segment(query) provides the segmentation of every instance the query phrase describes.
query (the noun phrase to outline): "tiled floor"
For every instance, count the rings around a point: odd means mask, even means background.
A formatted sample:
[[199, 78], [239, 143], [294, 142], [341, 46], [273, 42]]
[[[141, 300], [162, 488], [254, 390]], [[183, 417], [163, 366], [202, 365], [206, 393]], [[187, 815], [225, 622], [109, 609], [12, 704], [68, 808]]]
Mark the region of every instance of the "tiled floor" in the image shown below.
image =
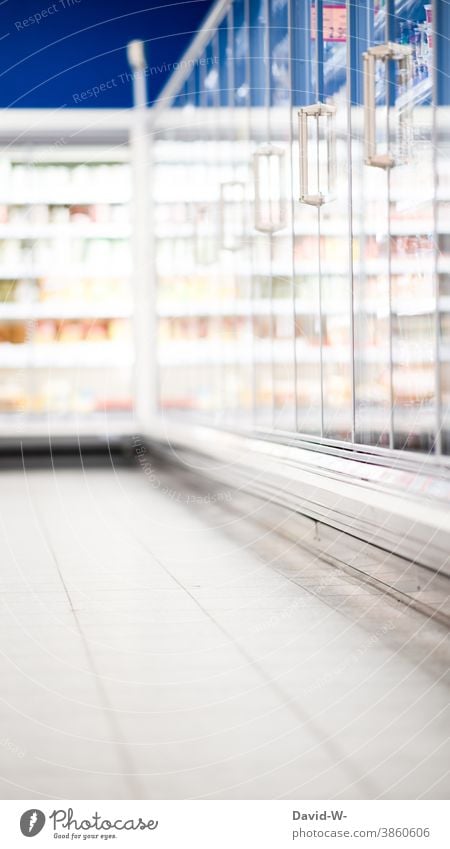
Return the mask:
[[0, 590], [1, 608], [0, 795], [4, 798], [374, 798], [447, 797], [450, 756], [445, 629], [279, 540], [255, 537], [244, 521], [194, 499], [172, 478], [170, 495], [163, 494], [167, 476], [154, 489], [140, 469], [81, 469], [75, 470], [4, 472], [0, 478]]

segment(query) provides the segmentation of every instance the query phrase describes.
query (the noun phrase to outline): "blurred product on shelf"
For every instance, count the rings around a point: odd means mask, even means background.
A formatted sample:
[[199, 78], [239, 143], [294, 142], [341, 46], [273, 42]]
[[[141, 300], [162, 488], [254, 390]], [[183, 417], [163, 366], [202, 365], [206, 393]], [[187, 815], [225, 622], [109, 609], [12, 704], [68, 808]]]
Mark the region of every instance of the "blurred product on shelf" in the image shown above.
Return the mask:
[[12, 322], [5, 324], [0, 323], [0, 343], [23, 344], [27, 341], [27, 329], [25, 324], [21, 322], [18, 323]]

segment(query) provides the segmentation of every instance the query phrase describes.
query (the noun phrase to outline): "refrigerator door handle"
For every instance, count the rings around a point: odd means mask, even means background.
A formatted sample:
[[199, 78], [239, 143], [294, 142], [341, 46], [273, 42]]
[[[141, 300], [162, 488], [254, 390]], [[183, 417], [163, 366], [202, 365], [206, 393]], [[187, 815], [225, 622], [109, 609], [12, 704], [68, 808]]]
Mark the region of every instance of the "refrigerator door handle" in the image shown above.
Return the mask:
[[286, 176], [285, 149], [269, 143], [261, 146], [253, 155], [254, 190], [254, 227], [258, 232], [274, 233], [285, 228], [287, 221], [287, 209], [285, 192]]
[[[412, 51], [412, 46], [390, 42], [372, 47], [363, 54], [364, 72], [364, 158], [367, 165], [384, 169], [389, 169], [406, 162], [409, 154], [410, 130], [410, 100], [408, 88], [413, 78]], [[398, 63], [399, 76], [405, 89], [404, 103], [399, 106], [398, 128], [399, 150], [397, 156], [387, 147], [387, 151], [383, 153], [377, 151], [376, 126], [376, 64], [378, 60], [385, 63], [387, 69], [387, 62], [394, 61]]]
[[[335, 119], [336, 107], [331, 104], [318, 103], [303, 107], [298, 111], [299, 121], [300, 185], [299, 190], [299, 199], [300, 203], [319, 207], [334, 199], [336, 168], [336, 142]], [[308, 138], [308, 120], [311, 116], [316, 122], [316, 150], [317, 172], [317, 191], [311, 193], [309, 183]], [[327, 122], [326, 142], [327, 154], [327, 162], [326, 166], [327, 176], [327, 191], [323, 192], [320, 185], [320, 147], [319, 124], [319, 118], [325, 118]]]

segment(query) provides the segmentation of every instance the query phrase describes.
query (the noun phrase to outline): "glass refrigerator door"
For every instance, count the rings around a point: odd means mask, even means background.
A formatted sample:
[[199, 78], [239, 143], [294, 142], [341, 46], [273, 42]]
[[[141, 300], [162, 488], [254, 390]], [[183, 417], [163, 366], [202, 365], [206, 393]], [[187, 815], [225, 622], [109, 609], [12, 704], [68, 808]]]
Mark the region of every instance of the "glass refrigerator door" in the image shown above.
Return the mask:
[[436, 348], [436, 299], [434, 265], [434, 176], [432, 89], [433, 49], [431, 35], [430, 5], [422, 2], [406, 3], [402, 0], [394, 0], [389, 36], [393, 57], [389, 62], [389, 152], [392, 167], [388, 170], [391, 295], [393, 430], [393, 448], [428, 452], [433, 450], [437, 427], [435, 366]]
[[206, 48], [199, 62], [199, 100], [202, 146], [201, 154], [204, 185], [208, 187], [207, 197], [197, 212], [196, 222], [197, 234], [197, 265], [194, 278], [204, 281], [197, 299], [193, 299], [192, 306], [197, 315], [198, 358], [196, 375], [199, 419], [217, 424], [221, 421], [222, 391], [221, 342], [221, 320], [217, 313], [217, 306], [220, 300], [219, 190], [218, 170], [219, 166], [217, 143], [219, 98], [219, 76], [217, 68], [217, 36]]
[[[439, 309], [437, 313], [439, 332], [437, 351], [438, 352], [437, 385], [439, 389], [440, 422], [441, 427], [438, 432], [437, 447], [442, 447], [443, 454], [450, 454], [450, 54], [449, 50], [450, 30], [450, 19], [447, 3], [439, 2], [434, 5], [433, 10], [427, 5], [426, 12], [430, 25], [428, 36], [432, 48], [436, 75], [435, 159], [436, 163], [436, 220], [437, 276], [439, 300]], [[433, 11], [435, 18], [431, 19]]]
[[217, 296], [215, 301], [217, 337], [216, 345], [217, 357], [217, 387], [219, 391], [219, 411], [216, 416], [216, 423], [233, 423], [236, 412], [235, 393], [230, 390], [230, 367], [228, 361], [231, 344], [229, 339], [230, 314], [234, 309], [234, 281], [232, 263], [232, 256], [223, 246], [232, 244], [234, 234], [234, 221], [230, 221], [230, 211], [228, 207], [228, 193], [224, 187], [233, 181], [233, 168], [231, 162], [234, 132], [230, 117], [232, 113], [231, 105], [233, 94], [230, 84], [232, 58], [232, 14], [228, 13], [219, 26], [215, 43], [218, 57], [218, 81], [219, 107], [217, 111], [216, 133], [217, 175], [219, 198], [219, 216], [218, 220], [219, 240], [217, 279]]
[[390, 69], [381, 57], [388, 38], [386, 4], [369, 0], [351, 3], [350, 57], [352, 70], [351, 91], [352, 183], [354, 304], [355, 433], [356, 442], [387, 447], [392, 444], [392, 327], [391, 314], [389, 204], [389, 111], [387, 107]]
[[294, 353], [295, 331], [292, 264], [293, 250], [291, 188], [292, 184], [291, 165], [291, 128], [290, 121], [291, 79], [289, 29], [289, 0], [270, 0], [269, 5], [270, 132], [267, 150], [261, 154], [264, 161], [260, 163], [260, 169], [265, 168], [270, 187], [261, 188], [271, 195], [270, 221], [272, 229], [268, 234], [270, 255], [270, 288], [272, 337], [273, 427], [278, 430], [293, 432], [296, 428], [295, 371]]
[[254, 421], [256, 426], [265, 429], [271, 429], [273, 424], [274, 389], [273, 380], [273, 332], [271, 306], [272, 287], [269, 227], [271, 219], [270, 190], [270, 87], [268, 9], [266, 0], [256, 0], [250, 3], [250, 80], [251, 84], [250, 101], [250, 149], [252, 165], [251, 206], [252, 297], [253, 349]]
[[344, 2], [324, 2], [321, 9], [319, 2], [313, 7], [312, 36], [317, 40], [319, 105], [315, 115], [302, 116], [303, 122], [316, 123], [316, 132], [319, 139], [317, 152], [320, 196], [318, 205], [320, 262], [320, 285], [323, 416], [323, 437], [343, 440], [351, 440], [353, 428], [352, 401], [353, 396], [352, 301], [350, 246], [349, 139], [349, 87], [347, 77], [347, 10]]
[[318, 119], [308, 114], [307, 109], [314, 109], [318, 99], [318, 77], [317, 72], [318, 40], [312, 37], [312, 21], [314, 14], [311, 4], [291, 2], [292, 105], [292, 180], [294, 195], [293, 211], [294, 255], [293, 260], [295, 319], [296, 410], [297, 428], [300, 433], [321, 437], [323, 432], [322, 411], [323, 386], [322, 381], [322, 341], [319, 232], [320, 207], [306, 201], [318, 188], [318, 158], [319, 144], [317, 136]]
[[229, 306], [223, 320], [223, 327], [230, 354], [225, 365], [226, 406], [234, 426], [252, 426], [253, 410], [253, 385], [251, 295], [252, 289], [251, 266], [251, 249], [248, 238], [248, 209], [249, 183], [251, 179], [249, 143], [249, 103], [250, 99], [249, 38], [249, 3], [243, 0], [236, 0], [229, 16], [229, 116], [227, 133], [228, 166], [221, 178], [221, 262], [230, 285], [230, 295]]
[[400, 449], [432, 451], [434, 447], [437, 423], [435, 366], [436, 350], [436, 304], [434, 262], [433, 116], [431, 103], [432, 43], [429, 18], [431, 6], [416, 0], [390, 0], [373, 5], [355, 4], [353, 15], [353, 62], [356, 69], [352, 87], [354, 248], [355, 270], [355, 329], [356, 441]]

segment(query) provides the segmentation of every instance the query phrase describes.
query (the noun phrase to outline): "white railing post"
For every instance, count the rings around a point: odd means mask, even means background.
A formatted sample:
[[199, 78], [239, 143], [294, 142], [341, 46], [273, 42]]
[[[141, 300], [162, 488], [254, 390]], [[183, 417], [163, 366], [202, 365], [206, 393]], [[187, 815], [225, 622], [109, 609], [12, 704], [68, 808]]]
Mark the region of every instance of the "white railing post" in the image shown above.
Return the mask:
[[133, 73], [133, 90], [134, 106], [130, 130], [130, 146], [133, 190], [132, 199], [132, 229], [134, 324], [135, 363], [134, 368], [134, 408], [136, 427], [139, 431], [147, 432], [156, 413], [157, 391], [156, 335], [157, 331], [156, 310], [156, 270], [155, 266], [152, 179], [152, 139], [150, 113], [147, 104], [146, 80], [147, 76], [143, 41], [131, 41], [127, 49], [128, 60]]

